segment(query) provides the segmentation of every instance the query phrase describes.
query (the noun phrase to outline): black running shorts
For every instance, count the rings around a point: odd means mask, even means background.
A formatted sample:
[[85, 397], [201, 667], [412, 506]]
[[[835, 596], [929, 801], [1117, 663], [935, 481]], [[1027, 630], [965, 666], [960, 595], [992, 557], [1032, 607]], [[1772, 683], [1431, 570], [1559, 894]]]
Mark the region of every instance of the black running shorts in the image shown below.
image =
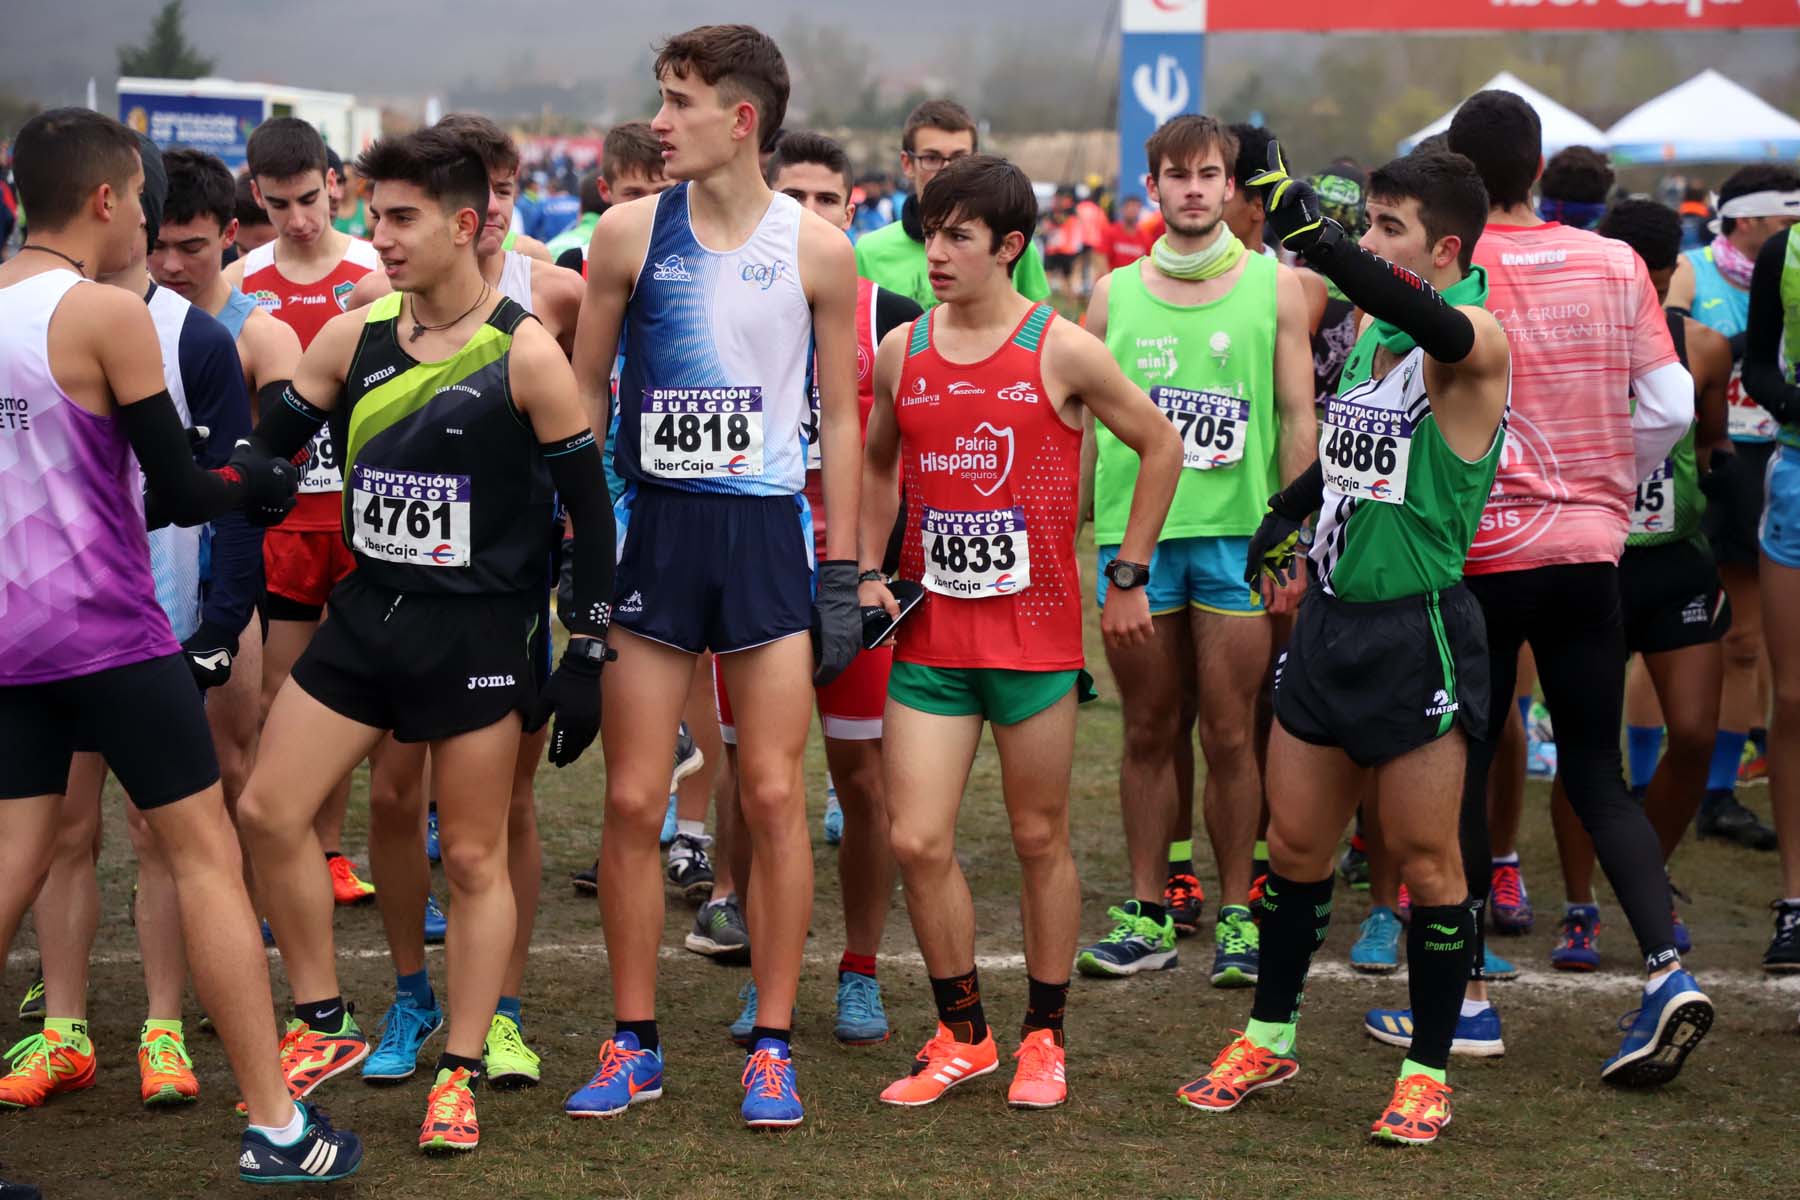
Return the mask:
[[521, 593], [466, 595], [403, 593], [367, 581], [355, 572], [332, 589], [326, 618], [293, 668], [293, 681], [324, 706], [356, 722], [392, 732], [399, 742], [433, 741], [484, 728], [534, 701], [546, 651], [542, 639], [544, 598]]
[[1711, 550], [1703, 540], [1695, 539], [1656, 546], [1627, 548], [1619, 563], [1619, 584], [1627, 647], [1630, 652], [1656, 654], [1719, 641], [1731, 627], [1730, 601], [1723, 591]]
[[1759, 561], [1758, 530], [1765, 502], [1764, 485], [1768, 465], [1776, 447], [1775, 443], [1734, 442], [1732, 447], [1739, 460], [1739, 468], [1734, 477], [1738, 485], [1729, 492], [1709, 498], [1702, 522], [1717, 564], [1756, 567]]
[[64, 793], [72, 756], [78, 749], [100, 752], [138, 809], [157, 808], [205, 790], [221, 778], [199, 690], [182, 654], [173, 654], [61, 681], [0, 688], [0, 799]]
[[1443, 592], [1375, 603], [1347, 602], [1312, 586], [1301, 603], [1288, 645], [1276, 664], [1274, 713], [1288, 733], [1307, 743], [1340, 748], [1359, 766], [1380, 766], [1442, 736], [1459, 722], [1471, 738], [1484, 736], [1488, 723], [1489, 667], [1485, 627], [1480, 607], [1465, 586], [1459, 584]]

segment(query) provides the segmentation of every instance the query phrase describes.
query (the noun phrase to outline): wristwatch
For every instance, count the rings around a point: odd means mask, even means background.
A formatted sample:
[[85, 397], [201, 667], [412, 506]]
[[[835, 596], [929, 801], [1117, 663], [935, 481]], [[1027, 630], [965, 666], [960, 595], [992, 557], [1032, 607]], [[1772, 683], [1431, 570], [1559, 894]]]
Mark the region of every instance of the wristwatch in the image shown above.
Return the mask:
[[588, 636], [570, 637], [564, 657], [587, 660], [599, 665], [616, 659], [616, 652], [612, 651], [603, 638]]
[[1104, 573], [1112, 587], [1128, 590], [1146, 585], [1150, 577], [1149, 565], [1131, 562], [1121, 559], [1114, 559], [1106, 568]]
[[858, 583], [869, 582], [887, 582], [887, 575], [879, 569], [869, 569], [860, 573], [857, 578]]

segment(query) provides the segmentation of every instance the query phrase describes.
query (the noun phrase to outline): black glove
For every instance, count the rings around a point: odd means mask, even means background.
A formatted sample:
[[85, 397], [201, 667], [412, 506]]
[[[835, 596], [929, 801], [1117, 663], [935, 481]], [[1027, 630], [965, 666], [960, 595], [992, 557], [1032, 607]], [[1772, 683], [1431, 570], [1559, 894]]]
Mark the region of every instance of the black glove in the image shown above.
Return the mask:
[[182, 652], [198, 687], [203, 691], [222, 686], [229, 680], [234, 660], [239, 648], [239, 637], [219, 627], [203, 622], [199, 628], [181, 643]]
[[279, 524], [295, 506], [300, 473], [292, 462], [262, 452], [248, 440], [241, 439], [236, 444], [226, 467], [236, 471], [247, 485], [241, 512], [252, 527], [267, 527]]
[[1710, 502], [1727, 503], [1729, 498], [1735, 498], [1743, 488], [1743, 478], [1745, 471], [1734, 452], [1715, 449], [1711, 456], [1708, 470], [1699, 477], [1697, 485]]
[[566, 630], [570, 629], [568, 616], [575, 611], [576, 603], [574, 595], [574, 568], [575, 548], [573, 536], [563, 538], [561, 542], [560, 566], [555, 595], [558, 618]]
[[192, 453], [197, 457], [204, 453], [208, 447], [210, 435], [209, 427], [202, 425], [186, 427], [185, 431]]
[[815, 686], [823, 687], [839, 676], [850, 664], [862, 644], [860, 607], [858, 601], [857, 563], [850, 560], [829, 560], [819, 564], [812, 627], [812, 635], [816, 666], [814, 676]]
[[1325, 218], [1319, 196], [1309, 181], [1290, 177], [1282, 159], [1278, 142], [1271, 141], [1268, 148], [1268, 168], [1248, 180], [1247, 186], [1262, 190], [1267, 223], [1275, 230], [1285, 248], [1301, 254], [1316, 244], [1329, 228], [1336, 229], [1341, 237], [1341, 227]]
[[1285, 586], [1298, 576], [1300, 555], [1298, 549], [1304, 518], [1294, 519], [1270, 508], [1249, 540], [1245, 578], [1255, 594], [1261, 574], [1265, 571], [1281, 586]]
[[598, 735], [601, 723], [602, 699], [601, 679], [603, 663], [617, 656], [609, 647], [603, 660], [565, 652], [560, 664], [540, 692], [524, 723], [525, 732], [536, 732], [554, 715], [555, 723], [549, 745], [549, 760], [557, 768], [565, 767], [576, 761]]

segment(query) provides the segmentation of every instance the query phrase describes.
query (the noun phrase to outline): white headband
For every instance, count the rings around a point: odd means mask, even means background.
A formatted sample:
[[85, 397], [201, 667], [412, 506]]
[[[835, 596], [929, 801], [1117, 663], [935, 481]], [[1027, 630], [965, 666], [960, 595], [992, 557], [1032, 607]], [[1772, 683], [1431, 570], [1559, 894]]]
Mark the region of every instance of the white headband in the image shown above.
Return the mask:
[[1763, 190], [1738, 196], [1722, 205], [1719, 211], [1719, 217], [1740, 218], [1766, 216], [1800, 216], [1800, 190], [1786, 191]]

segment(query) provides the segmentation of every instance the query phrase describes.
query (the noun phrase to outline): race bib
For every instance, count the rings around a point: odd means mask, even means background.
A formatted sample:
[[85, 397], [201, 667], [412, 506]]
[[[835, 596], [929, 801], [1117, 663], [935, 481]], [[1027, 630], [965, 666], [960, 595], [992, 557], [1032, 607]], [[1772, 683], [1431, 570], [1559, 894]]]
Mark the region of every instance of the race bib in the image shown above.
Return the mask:
[[1012, 595], [1027, 589], [1030, 582], [1029, 548], [1024, 514], [1021, 508], [974, 511], [947, 511], [924, 506], [921, 518], [921, 535], [925, 567], [922, 583], [928, 590], [961, 599]]
[[1769, 412], [1757, 404], [1742, 390], [1740, 366], [1734, 363], [1727, 390], [1728, 414], [1728, 435], [1732, 440], [1759, 442], [1773, 440], [1778, 430], [1778, 424]]
[[1649, 476], [1638, 484], [1629, 526], [1629, 534], [1647, 534], [1665, 532], [1670, 528], [1674, 514], [1674, 464], [1666, 458]]
[[1219, 393], [1156, 385], [1150, 392], [1151, 398], [1175, 427], [1182, 440], [1185, 468], [1210, 469], [1233, 465], [1243, 459], [1245, 433], [1249, 417], [1249, 406], [1246, 400]]
[[648, 474], [671, 479], [725, 478], [762, 474], [764, 455], [764, 414], [761, 387], [724, 387], [716, 388], [646, 388], [640, 417], [640, 462]]
[[370, 558], [425, 567], [463, 567], [470, 564], [471, 481], [467, 475], [449, 475], [369, 467], [358, 464], [352, 470], [353, 547]]
[[1395, 504], [1404, 503], [1413, 424], [1403, 413], [1390, 408], [1369, 406], [1334, 396], [1327, 401], [1325, 423], [1321, 430], [1320, 456], [1326, 484], [1344, 496]]
[[298, 484], [299, 493], [329, 493], [343, 491], [343, 479], [337, 449], [327, 427], [321, 427], [308, 444], [309, 457]]

